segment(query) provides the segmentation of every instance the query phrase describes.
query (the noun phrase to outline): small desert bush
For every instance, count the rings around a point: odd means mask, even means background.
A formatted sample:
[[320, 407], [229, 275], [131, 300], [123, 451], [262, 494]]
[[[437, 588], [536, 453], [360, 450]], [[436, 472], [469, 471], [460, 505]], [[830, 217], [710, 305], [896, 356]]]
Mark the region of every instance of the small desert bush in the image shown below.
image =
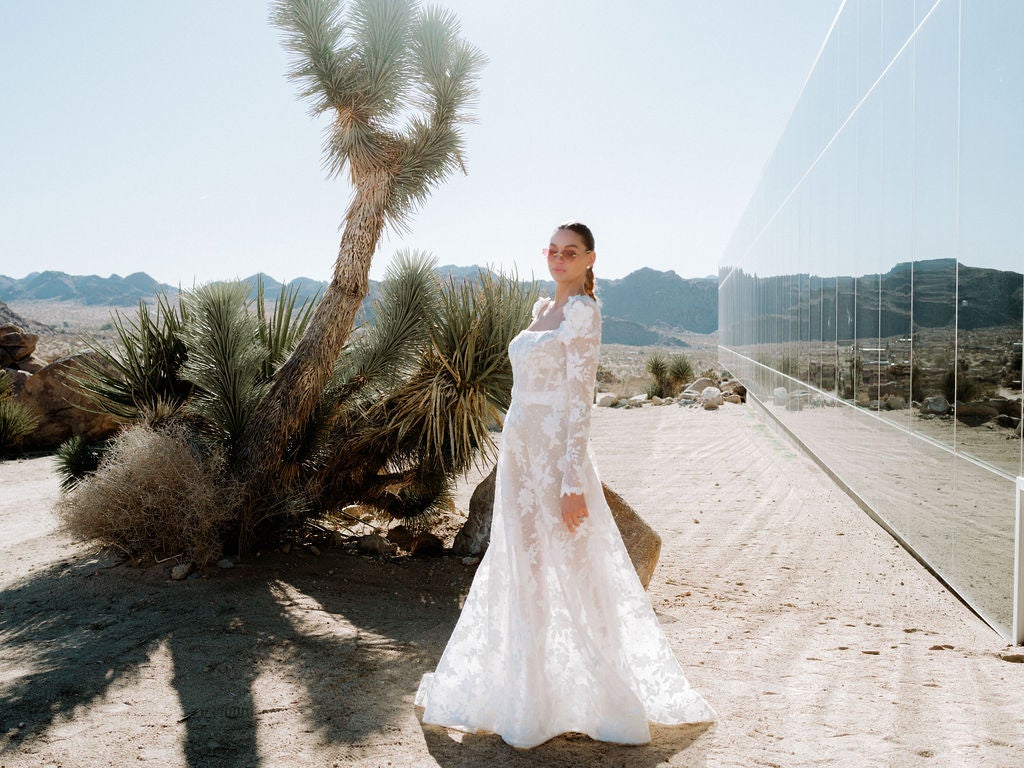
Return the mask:
[[61, 478], [61, 488], [65, 491], [71, 490], [86, 477], [96, 472], [101, 462], [105, 444], [101, 443], [88, 444], [81, 436], [75, 436], [61, 444], [56, 452], [56, 462], [58, 474]]
[[223, 530], [235, 516], [234, 508], [238, 495], [226, 472], [224, 453], [215, 447], [200, 446], [184, 428], [159, 430], [139, 423], [122, 432], [113, 439], [98, 469], [62, 496], [57, 505], [57, 512], [67, 530], [79, 537], [98, 540], [140, 559], [150, 555], [157, 559], [178, 556], [200, 567], [220, 557]]

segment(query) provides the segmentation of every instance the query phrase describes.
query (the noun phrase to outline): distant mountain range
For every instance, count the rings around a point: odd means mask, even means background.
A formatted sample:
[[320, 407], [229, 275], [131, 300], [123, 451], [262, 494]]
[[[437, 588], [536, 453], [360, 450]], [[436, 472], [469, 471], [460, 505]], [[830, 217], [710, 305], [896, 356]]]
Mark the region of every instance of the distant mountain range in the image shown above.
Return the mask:
[[[683, 331], [711, 334], [717, 327], [717, 277], [683, 279], [671, 271], [662, 272], [643, 267], [620, 280], [599, 279], [598, 290], [604, 317], [603, 342], [641, 346], [656, 344], [686, 346], [672, 333]], [[142, 272], [123, 277], [76, 276], [56, 271], [45, 271], [17, 279], [0, 275], [0, 301], [75, 301], [90, 305], [129, 306], [151, 298], [161, 291], [172, 295], [177, 293], [177, 287], [160, 283]], [[325, 290], [327, 283], [302, 277], [289, 282], [289, 287], [297, 287], [299, 298], [310, 298]], [[457, 280], [473, 279], [481, 268], [447, 265], [436, 268], [440, 276]], [[266, 296], [273, 298], [280, 294], [282, 283], [266, 275], [253, 275], [243, 280], [253, 286], [262, 278]], [[370, 292], [363, 311], [368, 315], [379, 288], [379, 282], [371, 281]], [[550, 281], [538, 281], [539, 292], [545, 296], [553, 292], [554, 284]]]
[[[791, 324], [796, 335], [808, 318], [797, 311], [810, 300], [812, 317], [839, 318], [838, 337], [846, 340], [853, 328], [884, 337], [909, 333], [912, 319], [914, 327], [947, 328], [956, 324], [962, 329], [1019, 324], [1022, 310], [1022, 275], [1018, 272], [958, 265], [954, 259], [937, 259], [898, 264], [886, 273], [826, 278], [806, 274], [759, 277], [737, 270], [730, 279], [741, 282], [756, 281], [762, 311], [784, 325]], [[599, 279], [597, 288], [604, 320], [603, 342], [640, 346], [653, 345], [686, 346], [678, 337], [680, 332], [713, 333], [718, 327], [718, 278], [682, 278], [674, 273], [642, 268], [620, 279]], [[174, 296], [178, 288], [158, 282], [142, 271], [125, 277], [75, 276], [48, 270], [17, 279], [0, 275], [0, 302], [32, 300], [75, 301], [90, 305], [129, 306], [163, 291]], [[324, 293], [326, 282], [301, 277], [289, 282], [303, 299]], [[443, 279], [473, 280], [481, 268], [446, 265], [435, 270]], [[372, 281], [363, 310], [363, 320], [372, 316], [372, 303], [379, 293], [380, 282]], [[265, 294], [271, 299], [280, 294], [281, 283], [263, 274]], [[537, 281], [541, 295], [550, 295], [555, 287], [551, 281]], [[254, 289], [260, 274], [245, 279]], [[953, 305], [954, 290], [960, 298], [959, 307]]]
[[158, 282], [143, 271], [123, 277], [115, 274], [105, 278], [96, 275], [78, 276], [56, 271], [45, 271], [30, 274], [24, 278], [18, 279], [0, 275], [0, 300], [7, 301], [30, 300], [77, 301], [87, 305], [132, 306], [142, 299], [152, 298], [161, 290], [175, 295], [178, 288]]
[[729, 279], [748, 286], [739, 289], [757, 296], [761, 312], [778, 329], [786, 329], [791, 338], [809, 338], [807, 324], [815, 317], [821, 322], [834, 317], [837, 327], [833, 332], [840, 340], [849, 341], [856, 334], [863, 337], [880, 336], [884, 338], [910, 334], [913, 328], [957, 328], [961, 330], [1021, 325], [1024, 278], [1020, 272], [968, 266], [950, 258], [898, 263], [887, 272], [858, 276], [821, 277], [802, 273], [759, 278], [737, 269]]

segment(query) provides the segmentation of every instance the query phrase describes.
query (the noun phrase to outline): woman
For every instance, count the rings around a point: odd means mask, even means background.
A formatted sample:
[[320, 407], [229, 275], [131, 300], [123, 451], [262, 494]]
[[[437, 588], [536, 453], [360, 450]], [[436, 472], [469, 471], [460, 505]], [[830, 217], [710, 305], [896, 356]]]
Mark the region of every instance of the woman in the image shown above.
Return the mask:
[[533, 309], [533, 322], [508, 346], [514, 374], [511, 404], [505, 419], [495, 487], [491, 537], [456, 626], [434, 674], [424, 674], [414, 703], [424, 707], [423, 722], [465, 730], [495, 732], [514, 747], [531, 748], [563, 732], [583, 732], [597, 740], [633, 744], [649, 742], [649, 721], [672, 724], [712, 721], [715, 713], [689, 685], [670, 648], [630, 560], [605, 499], [589, 448], [589, 427], [600, 342], [601, 319], [594, 292], [595, 239], [587, 226], [571, 221], [557, 227], [545, 252], [556, 287], [554, 299], [540, 299]]

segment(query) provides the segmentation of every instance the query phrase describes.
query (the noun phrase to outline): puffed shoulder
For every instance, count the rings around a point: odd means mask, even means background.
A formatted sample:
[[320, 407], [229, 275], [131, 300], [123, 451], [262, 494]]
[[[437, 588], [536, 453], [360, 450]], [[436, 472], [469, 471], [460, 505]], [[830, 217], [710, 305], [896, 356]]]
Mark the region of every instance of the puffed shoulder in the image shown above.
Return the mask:
[[564, 325], [572, 335], [592, 335], [600, 325], [600, 312], [596, 301], [588, 296], [580, 295], [575, 295], [570, 297], [563, 311]]
[[531, 314], [533, 319], [535, 320], [543, 307], [550, 301], [550, 297], [539, 297], [535, 303], [532, 308]]

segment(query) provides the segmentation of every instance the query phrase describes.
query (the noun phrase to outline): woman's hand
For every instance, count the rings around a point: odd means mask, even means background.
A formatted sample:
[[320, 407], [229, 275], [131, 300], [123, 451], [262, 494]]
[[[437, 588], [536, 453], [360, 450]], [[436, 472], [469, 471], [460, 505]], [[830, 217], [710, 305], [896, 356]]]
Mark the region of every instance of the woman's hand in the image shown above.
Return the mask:
[[588, 515], [585, 499], [582, 494], [561, 495], [561, 511], [563, 520], [571, 532], [575, 531]]

